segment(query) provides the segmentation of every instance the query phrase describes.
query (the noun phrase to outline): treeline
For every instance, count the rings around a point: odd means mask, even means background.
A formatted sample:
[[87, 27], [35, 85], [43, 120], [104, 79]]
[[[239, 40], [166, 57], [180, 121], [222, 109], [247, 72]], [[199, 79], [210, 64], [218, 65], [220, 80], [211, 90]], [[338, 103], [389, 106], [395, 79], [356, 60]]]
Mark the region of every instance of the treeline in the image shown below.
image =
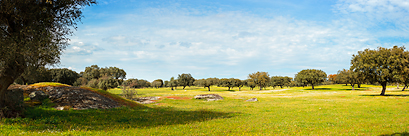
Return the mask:
[[94, 88], [98, 88], [106, 90], [110, 88], [114, 88], [120, 86], [124, 86], [132, 88], [140, 88], [155, 87], [153, 88], [170, 87], [172, 91], [178, 87], [182, 87], [184, 89], [188, 86], [195, 86], [207, 88], [210, 92], [211, 86], [226, 87], [230, 90], [236, 87], [240, 90], [245, 86], [250, 87], [251, 91], [258, 86], [260, 90], [267, 87], [281, 87], [304, 86], [309, 84], [313, 86], [325, 81], [326, 77], [325, 71], [317, 70], [304, 70], [299, 72], [294, 79], [287, 76], [271, 76], [266, 72], [256, 72], [248, 75], [248, 79], [244, 80], [233, 78], [212, 78], [196, 79], [189, 73], [179, 74], [176, 78], [171, 76], [170, 80], [163, 81], [162, 79], [157, 79], [151, 82], [143, 79], [126, 79], [126, 72], [122, 69], [115, 67], [100, 67], [96, 65], [92, 65], [85, 68], [85, 70], [79, 73], [66, 68], [58, 69], [50, 69], [43, 67], [35, 68], [31, 68], [25, 71], [15, 82], [19, 84], [30, 84], [40, 82], [57, 82], [75, 86], [85, 86]]

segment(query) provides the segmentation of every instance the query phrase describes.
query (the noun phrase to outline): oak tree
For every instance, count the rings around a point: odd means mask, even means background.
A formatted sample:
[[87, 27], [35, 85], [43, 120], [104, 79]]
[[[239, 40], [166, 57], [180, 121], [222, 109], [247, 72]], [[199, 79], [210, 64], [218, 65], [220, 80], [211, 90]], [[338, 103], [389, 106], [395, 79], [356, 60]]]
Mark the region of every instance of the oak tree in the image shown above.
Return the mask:
[[311, 84], [312, 88], [313, 89], [314, 89], [314, 85], [316, 85], [322, 82], [324, 82], [327, 76], [325, 72], [321, 70], [313, 69], [306, 69], [301, 71], [296, 74], [295, 79], [297, 82], [307, 84]]
[[255, 73], [249, 74], [248, 78], [258, 86], [260, 87], [260, 90], [263, 90], [261, 89], [267, 87], [268, 83], [269, 85], [270, 79], [269, 74], [266, 72], [257, 72]]
[[358, 51], [358, 54], [354, 55], [351, 61], [352, 67], [351, 65], [351, 69], [355, 72], [360, 72], [368, 81], [373, 83], [377, 82], [382, 85], [382, 90], [380, 95], [385, 95], [386, 87], [387, 84], [397, 82], [404, 74], [409, 64], [408, 58], [409, 56], [407, 51], [405, 51], [405, 47], [394, 46], [393, 48], [387, 48], [379, 47], [375, 50], [366, 49], [363, 51]]

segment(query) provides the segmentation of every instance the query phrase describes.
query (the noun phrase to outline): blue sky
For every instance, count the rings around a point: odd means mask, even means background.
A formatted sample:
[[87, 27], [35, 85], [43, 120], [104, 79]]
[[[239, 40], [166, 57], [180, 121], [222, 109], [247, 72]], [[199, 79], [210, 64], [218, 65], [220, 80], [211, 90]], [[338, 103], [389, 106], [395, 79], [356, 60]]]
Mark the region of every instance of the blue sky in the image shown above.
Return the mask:
[[172, 76], [176, 77], [183, 73], [190, 73], [196, 79], [212, 77], [246, 79], [248, 74], [260, 71], [268, 72], [272, 76], [291, 76], [304, 69], [320, 69], [329, 74], [333, 74], [344, 68], [349, 68], [352, 55], [366, 48], [374, 49], [381, 47], [406, 46], [409, 41], [409, 0], [341, 0], [337, 1], [321, 0], [312, 1], [294, 0], [279, 1], [269, 0], [154, 0], [98, 0], [99, 4], [83, 9], [84, 17], [71, 38], [70, 44], [61, 57], [61, 63], [59, 67], [69, 68], [78, 72], [84, 71], [85, 67], [96, 64], [101, 67], [108, 67], [113, 66], [124, 69], [127, 73], [127, 78], [145, 79], [151, 81], [158, 79], [169, 80]]

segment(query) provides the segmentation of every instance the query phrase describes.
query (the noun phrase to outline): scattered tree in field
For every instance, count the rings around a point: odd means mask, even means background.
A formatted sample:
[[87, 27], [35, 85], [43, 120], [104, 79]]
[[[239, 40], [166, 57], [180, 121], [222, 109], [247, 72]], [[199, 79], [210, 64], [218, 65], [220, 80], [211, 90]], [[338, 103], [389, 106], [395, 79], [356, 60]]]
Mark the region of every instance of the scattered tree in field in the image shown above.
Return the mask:
[[275, 76], [271, 77], [271, 84], [273, 87], [276, 86], [280, 86], [282, 89], [285, 85], [289, 86], [290, 82], [291, 84], [292, 79], [291, 77], [285, 76], [286, 77], [280, 76]]
[[333, 83], [338, 83], [336, 82], [337, 80], [337, 74], [329, 74], [328, 76], [328, 80]]
[[163, 85], [163, 80], [162, 79], [158, 79], [154, 81], [151, 83], [152, 88], [153, 87], [158, 88], [163, 87], [164, 83]]
[[233, 87], [238, 87], [240, 92], [241, 90], [241, 88], [245, 85], [244, 82], [239, 79], [233, 79], [234, 81], [233, 80], [234, 84]]
[[151, 83], [149, 81], [142, 79], [127, 79], [129, 80], [125, 80], [123, 84], [123, 85], [128, 86], [132, 88], [140, 88], [151, 87]]
[[183, 88], [184, 90], [186, 86], [192, 86], [194, 81], [196, 80], [190, 75], [192, 74], [188, 74], [182, 73], [184, 74], [178, 75], [178, 77], [177, 81], [179, 86], [183, 86]]
[[248, 79], [244, 81], [244, 84], [249, 87], [250, 87], [250, 90], [252, 90], [256, 87], [256, 83], [252, 80], [250, 79]]
[[321, 70], [311, 69], [305, 69], [307, 70], [303, 70], [297, 73], [295, 77], [295, 80], [298, 82], [306, 84], [311, 84], [312, 88], [313, 89], [314, 89], [314, 85], [316, 85], [322, 82], [324, 82], [327, 76], [325, 72]]
[[206, 79], [200, 79], [195, 81], [194, 84], [196, 86], [207, 88], [206, 87], [208, 88], [208, 91], [210, 91], [210, 87], [213, 85], [216, 85], [219, 81], [219, 79], [217, 78], [208, 78]]
[[229, 92], [230, 90], [230, 88], [234, 87], [235, 83], [235, 82], [234, 78], [226, 79], [228, 78], [223, 78], [219, 80], [218, 85], [218, 86], [223, 87], [228, 87]]
[[354, 72], [350, 70], [343, 69], [342, 71], [340, 70], [337, 75], [340, 75], [338, 76], [342, 78], [339, 78], [343, 80], [341, 81], [346, 84], [350, 84], [352, 86], [352, 90], [355, 90], [354, 87], [355, 84], [358, 84], [359, 80], [358, 79], [358, 73]]
[[173, 88], [174, 86], [176, 90], [176, 88], [178, 85], [178, 81], [173, 78], [175, 77], [171, 77], [171, 78], [168, 84], [169, 86], [170, 88], [171, 86], [171, 90], [175, 90]]
[[260, 90], [263, 90], [261, 89], [267, 87], [268, 83], [269, 85], [270, 79], [269, 74], [266, 72], [257, 72], [255, 73], [249, 74], [248, 78], [252, 80], [252, 82], [253, 82], [258, 86], [260, 87]]
[[98, 79], [103, 76], [102, 75], [100, 72], [102, 71], [100, 71], [100, 67], [99, 67], [96, 65], [91, 65], [90, 67], [86, 67], [84, 73], [83, 72], [83, 77], [89, 80], [94, 79]]
[[380, 95], [385, 95], [386, 87], [387, 83], [393, 83], [399, 81], [399, 79], [403, 77], [403, 75], [409, 64], [408, 59], [409, 55], [407, 51], [406, 52], [404, 47], [399, 47], [395, 46], [389, 49], [380, 47], [376, 50], [365, 49], [364, 51], [358, 51], [358, 54], [353, 56], [351, 63], [352, 64], [351, 69], [355, 72], [360, 72], [368, 81], [373, 83], [377, 82], [382, 85], [382, 90]]

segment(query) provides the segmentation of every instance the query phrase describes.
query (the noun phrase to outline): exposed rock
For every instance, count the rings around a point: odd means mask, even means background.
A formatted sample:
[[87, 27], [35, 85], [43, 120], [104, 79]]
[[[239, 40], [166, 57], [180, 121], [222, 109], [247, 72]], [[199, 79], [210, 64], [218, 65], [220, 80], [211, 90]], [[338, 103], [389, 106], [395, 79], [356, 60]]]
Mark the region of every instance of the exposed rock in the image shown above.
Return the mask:
[[258, 99], [256, 98], [252, 98], [245, 101], [252, 102], [258, 101]]
[[42, 91], [34, 91], [30, 93], [29, 96], [31, 100], [34, 100], [43, 101], [43, 100], [48, 98], [49, 96], [45, 93]]
[[198, 99], [206, 99], [208, 101], [223, 100], [224, 98], [217, 94], [199, 94], [201, 95], [197, 95], [193, 98]]
[[121, 105], [119, 103], [113, 100], [96, 93], [89, 90], [78, 87], [43, 87], [41, 88], [37, 88], [37, 90], [42, 90], [47, 94], [48, 94], [51, 101], [57, 105], [57, 107], [71, 107], [72, 109], [76, 109], [80, 110], [85, 109], [106, 109], [118, 107]]
[[159, 97], [140, 97], [133, 100], [141, 104], [149, 104], [157, 102], [154, 100], [158, 100], [161, 98]]

